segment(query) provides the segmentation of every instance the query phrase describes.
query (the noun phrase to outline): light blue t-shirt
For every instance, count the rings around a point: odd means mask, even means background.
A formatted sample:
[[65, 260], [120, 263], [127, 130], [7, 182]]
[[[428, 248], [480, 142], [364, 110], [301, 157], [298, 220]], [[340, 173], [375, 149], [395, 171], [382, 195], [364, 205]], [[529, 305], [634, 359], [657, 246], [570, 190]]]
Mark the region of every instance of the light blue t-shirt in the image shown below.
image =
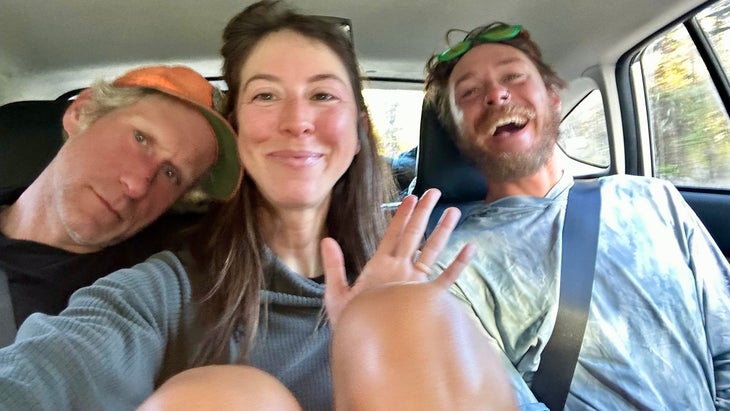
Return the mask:
[[[672, 184], [656, 179], [621, 175], [600, 178], [602, 208], [595, 276], [587, 326], [566, 406], [570, 410], [598, 409], [696, 410], [730, 409], [730, 266], [706, 230]], [[567, 195], [574, 179], [565, 175], [545, 197], [513, 196], [472, 208], [452, 236], [449, 248], [441, 261], [450, 262], [464, 243], [471, 242], [479, 247], [471, 265], [464, 270], [453, 290], [470, 305], [479, 321], [512, 366], [511, 372], [520, 401], [528, 401], [531, 395], [522, 381], [515, 381], [514, 375], [520, 375], [529, 385], [540, 361], [540, 355], [552, 332], [557, 314], [563, 227]]]

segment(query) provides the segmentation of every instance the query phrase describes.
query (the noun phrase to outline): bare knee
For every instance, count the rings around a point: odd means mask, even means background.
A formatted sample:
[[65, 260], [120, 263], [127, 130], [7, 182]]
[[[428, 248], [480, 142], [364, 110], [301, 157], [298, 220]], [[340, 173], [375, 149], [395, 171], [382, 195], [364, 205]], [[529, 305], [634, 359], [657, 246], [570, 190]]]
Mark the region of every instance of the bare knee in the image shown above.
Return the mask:
[[292, 393], [277, 379], [263, 371], [252, 367], [240, 365], [214, 365], [190, 369], [174, 376], [166, 382], [138, 408], [138, 411], [187, 410], [233, 410], [238, 409], [273, 410], [302, 410]]

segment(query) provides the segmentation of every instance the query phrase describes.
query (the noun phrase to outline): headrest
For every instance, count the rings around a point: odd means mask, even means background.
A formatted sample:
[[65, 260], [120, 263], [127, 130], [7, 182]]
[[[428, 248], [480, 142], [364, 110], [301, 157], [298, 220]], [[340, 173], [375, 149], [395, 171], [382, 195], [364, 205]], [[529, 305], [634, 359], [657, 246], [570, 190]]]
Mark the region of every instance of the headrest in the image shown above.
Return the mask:
[[8, 103], [0, 107], [0, 190], [23, 188], [30, 184], [40, 173], [55, 155], [63, 143], [62, 130], [62, 116], [71, 101], [65, 100], [53, 101], [23, 101]]
[[438, 188], [442, 193], [440, 203], [456, 203], [482, 201], [486, 198], [487, 187], [486, 182], [479, 171], [462, 157], [446, 128], [439, 119], [435, 109], [431, 107], [428, 103], [424, 103], [421, 116], [420, 138], [417, 159], [416, 182], [412, 193], [420, 196], [429, 188]]

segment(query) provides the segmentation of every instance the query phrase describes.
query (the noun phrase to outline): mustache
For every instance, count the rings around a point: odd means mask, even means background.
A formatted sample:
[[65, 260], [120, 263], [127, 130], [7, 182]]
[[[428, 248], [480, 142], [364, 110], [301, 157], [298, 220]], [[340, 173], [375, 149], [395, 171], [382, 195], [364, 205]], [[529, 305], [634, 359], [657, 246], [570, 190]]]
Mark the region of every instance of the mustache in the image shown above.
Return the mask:
[[536, 117], [536, 113], [532, 108], [520, 105], [508, 103], [497, 107], [488, 107], [478, 119], [476, 130], [479, 132], [484, 132], [491, 136], [493, 135], [498, 127], [509, 124], [515, 124], [521, 126], [525, 124]]

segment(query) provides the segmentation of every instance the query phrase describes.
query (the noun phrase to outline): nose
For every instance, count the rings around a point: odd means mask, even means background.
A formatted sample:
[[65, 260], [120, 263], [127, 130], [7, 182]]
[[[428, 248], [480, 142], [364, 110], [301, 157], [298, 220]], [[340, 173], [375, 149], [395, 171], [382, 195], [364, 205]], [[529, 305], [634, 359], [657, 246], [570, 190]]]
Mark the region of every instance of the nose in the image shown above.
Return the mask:
[[128, 166], [124, 172], [120, 176], [120, 181], [124, 189], [125, 194], [129, 197], [135, 199], [141, 198], [143, 196], [147, 193], [154, 178], [158, 170], [157, 166], [153, 160], [149, 158], [145, 158]]
[[282, 131], [295, 137], [307, 135], [313, 131], [314, 127], [312, 119], [313, 113], [313, 108], [308, 104], [308, 100], [299, 98], [289, 98], [284, 103], [280, 121]]
[[498, 84], [493, 85], [488, 87], [484, 97], [484, 104], [488, 106], [501, 105], [509, 102], [511, 96], [508, 88], [502, 85]]

